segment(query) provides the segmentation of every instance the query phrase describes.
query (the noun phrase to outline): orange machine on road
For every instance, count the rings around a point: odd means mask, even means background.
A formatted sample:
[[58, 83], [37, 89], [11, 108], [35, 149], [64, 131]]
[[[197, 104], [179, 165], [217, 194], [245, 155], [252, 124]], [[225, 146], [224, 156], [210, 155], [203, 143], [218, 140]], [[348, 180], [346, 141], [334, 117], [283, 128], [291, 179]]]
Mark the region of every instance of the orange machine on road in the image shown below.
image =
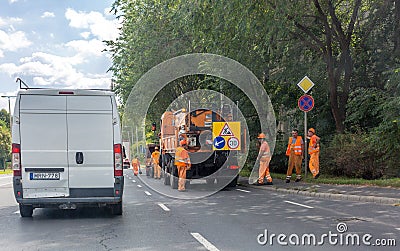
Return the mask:
[[[160, 135], [161, 157], [161, 163], [162, 169], [166, 175], [164, 175], [164, 184], [169, 185], [173, 188], [177, 188], [177, 179], [172, 178], [178, 176], [176, 167], [174, 163], [175, 150], [178, 145], [180, 140], [185, 139], [187, 142], [187, 147], [192, 165], [186, 174], [187, 180], [206, 178], [207, 183], [214, 183], [216, 178], [217, 183], [224, 182], [231, 186], [236, 186], [239, 169], [237, 158], [237, 152], [228, 150], [213, 150], [213, 137], [212, 132], [213, 122], [233, 121], [232, 110], [230, 106], [225, 106], [221, 113], [218, 113], [208, 109], [199, 109], [189, 112], [183, 109], [174, 112], [168, 111], [163, 114], [161, 118], [161, 131]], [[227, 182], [233, 178], [232, 182]], [[218, 175], [215, 175], [217, 171]]]

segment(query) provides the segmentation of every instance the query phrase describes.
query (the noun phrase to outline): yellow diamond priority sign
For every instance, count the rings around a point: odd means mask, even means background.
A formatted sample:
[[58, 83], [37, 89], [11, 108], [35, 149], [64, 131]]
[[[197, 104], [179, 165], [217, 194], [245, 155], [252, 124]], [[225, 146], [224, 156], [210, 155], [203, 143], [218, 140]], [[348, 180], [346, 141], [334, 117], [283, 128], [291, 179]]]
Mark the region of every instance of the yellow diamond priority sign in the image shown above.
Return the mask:
[[297, 84], [304, 92], [305, 93], [307, 93], [314, 85], [314, 84], [311, 80], [311, 79], [306, 76]]

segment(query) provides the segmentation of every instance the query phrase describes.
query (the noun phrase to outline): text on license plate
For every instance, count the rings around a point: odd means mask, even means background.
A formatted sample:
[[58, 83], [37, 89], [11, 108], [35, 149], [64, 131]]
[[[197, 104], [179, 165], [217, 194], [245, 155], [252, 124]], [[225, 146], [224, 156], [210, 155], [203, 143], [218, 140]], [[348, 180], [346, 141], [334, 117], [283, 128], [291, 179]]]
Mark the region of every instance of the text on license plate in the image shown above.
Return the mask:
[[53, 172], [51, 173], [30, 173], [30, 180], [59, 180], [60, 178], [60, 173], [57, 173]]

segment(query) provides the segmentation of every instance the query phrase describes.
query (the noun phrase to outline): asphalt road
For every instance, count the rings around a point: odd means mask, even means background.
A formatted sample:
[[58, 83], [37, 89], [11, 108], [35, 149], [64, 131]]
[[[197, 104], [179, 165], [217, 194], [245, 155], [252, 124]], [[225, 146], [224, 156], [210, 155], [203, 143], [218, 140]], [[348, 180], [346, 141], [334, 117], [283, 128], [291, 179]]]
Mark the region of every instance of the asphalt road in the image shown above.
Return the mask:
[[[35, 209], [33, 218], [21, 218], [12, 191], [11, 178], [0, 176], [0, 234], [0, 250], [287, 250], [289, 246], [298, 250], [398, 250], [400, 239], [400, 207], [363, 202], [338, 201], [296, 196], [248, 187], [238, 187], [221, 191], [211, 196], [200, 199], [186, 200], [170, 198], [159, 194], [150, 188], [144, 183], [163, 186], [160, 180], [153, 180], [143, 175], [139, 178], [133, 176], [132, 170], [125, 170], [126, 178], [125, 184], [123, 212], [123, 216], [113, 216], [105, 209], [90, 208], [67, 211], [52, 209]], [[372, 246], [378, 238], [388, 242], [395, 239], [397, 246]], [[360, 246], [346, 245], [346, 239], [356, 235], [360, 237]], [[315, 236], [317, 245], [309, 245], [308, 241], [311, 234]], [[364, 236], [371, 245], [367, 246], [361, 242]], [[306, 245], [300, 245], [303, 238]], [[280, 244], [277, 237], [281, 233]], [[299, 237], [299, 245], [294, 244]], [[263, 246], [257, 242], [267, 242]], [[190, 188], [185, 194], [191, 194]]]

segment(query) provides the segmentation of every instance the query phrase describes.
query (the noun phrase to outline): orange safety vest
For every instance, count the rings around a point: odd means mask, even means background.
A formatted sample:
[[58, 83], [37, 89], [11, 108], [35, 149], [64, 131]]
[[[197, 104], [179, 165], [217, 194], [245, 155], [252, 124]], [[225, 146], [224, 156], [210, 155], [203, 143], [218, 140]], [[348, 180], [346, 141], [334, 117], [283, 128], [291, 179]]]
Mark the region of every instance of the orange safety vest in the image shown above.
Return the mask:
[[317, 145], [317, 136], [315, 135], [313, 135], [310, 139], [308, 151], [309, 154], [313, 154], [314, 153], [319, 152], [320, 148], [319, 149], [319, 145]]
[[175, 165], [178, 166], [185, 166], [190, 165], [190, 159], [188, 153], [183, 147], [179, 146], [180, 147], [177, 147], [175, 154]]
[[271, 156], [270, 155], [270, 149], [268, 143], [265, 141], [264, 141], [261, 146], [260, 149], [261, 152], [262, 145], [265, 144], [266, 144], [266, 149], [262, 154], [260, 160], [263, 161], [267, 161], [269, 160]]
[[159, 162], [160, 152], [158, 151], [154, 151], [152, 154], [153, 162], [157, 164], [158, 166]]
[[133, 159], [132, 161], [132, 165], [133, 167], [141, 165], [139, 163], [139, 160], [137, 159]]
[[295, 143], [296, 144], [292, 144], [292, 137], [289, 138], [288, 145], [286, 152], [286, 156], [289, 156], [290, 154], [291, 147], [293, 147], [295, 155], [302, 155], [302, 149], [301, 144], [302, 138], [301, 136], [297, 136]]

